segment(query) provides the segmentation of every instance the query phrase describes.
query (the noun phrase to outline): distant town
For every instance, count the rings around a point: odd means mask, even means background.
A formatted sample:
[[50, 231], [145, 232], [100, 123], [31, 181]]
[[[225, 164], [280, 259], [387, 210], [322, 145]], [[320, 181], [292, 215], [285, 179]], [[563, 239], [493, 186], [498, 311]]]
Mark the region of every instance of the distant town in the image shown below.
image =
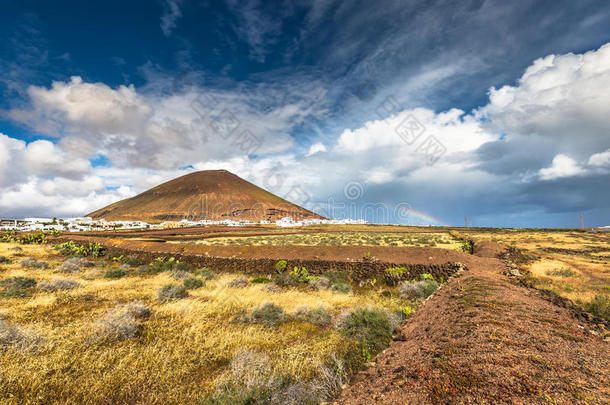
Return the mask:
[[169, 221], [158, 224], [152, 224], [142, 221], [107, 221], [103, 219], [95, 220], [90, 217], [77, 217], [75, 218], [35, 218], [13, 219], [0, 219], [0, 230], [31, 231], [53, 231], [76, 232], [128, 229], [132, 230], [139, 229], [160, 229], [215, 225], [221, 225], [237, 227], [251, 225], [273, 225], [281, 227], [294, 227], [327, 224], [343, 225], [348, 224], [368, 224], [366, 220], [309, 219], [295, 220], [291, 217], [284, 217], [273, 222], [265, 221], [256, 222], [244, 220], [237, 221], [228, 219], [219, 221], [208, 220], [194, 221], [185, 219], [180, 221]]

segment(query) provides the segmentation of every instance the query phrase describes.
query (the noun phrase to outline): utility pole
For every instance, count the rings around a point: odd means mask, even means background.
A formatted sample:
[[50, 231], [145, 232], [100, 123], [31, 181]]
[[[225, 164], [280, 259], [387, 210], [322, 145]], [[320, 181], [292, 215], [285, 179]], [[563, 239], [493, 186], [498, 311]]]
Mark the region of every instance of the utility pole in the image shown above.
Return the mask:
[[469, 217], [465, 216], [465, 227], [468, 227], [468, 218]]
[[584, 229], [584, 221], [583, 214], [581, 214], [580, 217], [581, 229]]
[[469, 220], [469, 227], [472, 227], [472, 217], [470, 217]]

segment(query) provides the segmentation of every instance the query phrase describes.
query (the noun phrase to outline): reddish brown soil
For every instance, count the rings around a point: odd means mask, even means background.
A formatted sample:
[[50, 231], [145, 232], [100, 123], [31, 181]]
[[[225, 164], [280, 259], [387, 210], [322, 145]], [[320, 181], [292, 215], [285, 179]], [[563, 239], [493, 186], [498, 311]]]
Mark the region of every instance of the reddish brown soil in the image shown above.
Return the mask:
[[[504, 265], [499, 259], [489, 257], [471, 261], [468, 270], [456, 275], [410, 318], [402, 328], [399, 338], [384, 352], [377, 357], [376, 364], [358, 375], [336, 403], [341, 404], [356, 404], [489, 403], [610, 403], [610, 345], [592, 325], [579, 321], [569, 309], [559, 307], [542, 298], [540, 292], [513, 284], [503, 275]], [[491, 257], [497, 252], [498, 246], [481, 246], [477, 254]]]
[[476, 257], [463, 252], [437, 248], [410, 247], [366, 246], [296, 246], [292, 245], [266, 246], [242, 246], [238, 245], [222, 246], [212, 246], [197, 244], [187, 244], [167, 243], [163, 241], [141, 240], [114, 238], [102, 238], [95, 236], [77, 235], [66, 236], [67, 238], [77, 241], [96, 241], [108, 247], [115, 247], [132, 250], [163, 254], [169, 254], [202, 255], [218, 257], [267, 258], [290, 260], [297, 259], [355, 261], [362, 261], [364, 253], [369, 253], [378, 260], [386, 262], [412, 264], [439, 264], [451, 261], [462, 262], [466, 264], [473, 260], [477, 261]]

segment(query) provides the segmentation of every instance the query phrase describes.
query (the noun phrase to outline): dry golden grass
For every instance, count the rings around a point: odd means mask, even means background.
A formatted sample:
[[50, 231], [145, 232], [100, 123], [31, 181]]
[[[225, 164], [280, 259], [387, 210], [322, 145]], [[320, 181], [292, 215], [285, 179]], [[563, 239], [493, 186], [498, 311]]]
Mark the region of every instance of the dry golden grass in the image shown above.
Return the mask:
[[[467, 231], [474, 237], [478, 239], [485, 239], [517, 247], [538, 258], [528, 266], [537, 287], [550, 290], [585, 306], [597, 296], [610, 296], [610, 235], [606, 233], [595, 233], [575, 231], [539, 231], [529, 230], [517, 231], [508, 229], [490, 232], [482, 231]], [[568, 249], [564, 252], [545, 251], [549, 248], [554, 249]], [[573, 275], [562, 274], [562, 270], [572, 271]]]
[[[342, 309], [363, 306], [373, 306], [390, 310], [398, 309], [406, 303], [395, 296], [385, 297], [374, 291], [365, 291], [349, 294], [289, 288], [277, 293], [265, 292], [261, 284], [252, 284], [240, 289], [227, 288], [227, 284], [238, 275], [226, 274], [207, 282], [205, 287], [189, 291], [188, 298], [162, 303], [156, 299], [157, 290], [165, 285], [180, 283], [166, 273], [150, 276], [131, 275], [120, 279], [104, 279], [103, 271], [93, 269], [69, 275], [80, 283], [80, 288], [68, 291], [45, 292], [33, 289], [28, 298], [0, 298], [0, 318], [11, 324], [34, 331], [41, 340], [36, 350], [24, 350], [14, 347], [0, 347], [0, 402], [10, 404], [94, 404], [141, 403], [151, 404], [196, 403], [202, 398], [212, 393], [215, 383], [226, 370], [233, 355], [241, 346], [268, 353], [275, 369], [298, 380], [305, 380], [314, 376], [320, 363], [326, 362], [333, 352], [342, 358], [354, 354], [358, 348], [333, 327], [320, 327], [304, 322], [290, 321], [275, 327], [232, 323], [231, 319], [241, 311], [249, 311], [265, 300], [279, 305], [288, 313], [305, 304], [315, 307], [322, 305], [338, 315]], [[47, 246], [24, 245], [19, 255], [10, 250], [15, 244], [0, 244], [0, 254], [13, 260], [12, 264], [0, 265], [0, 279], [18, 276], [30, 277], [39, 282], [61, 277], [52, 269], [64, 260]], [[139, 299], [151, 309], [152, 316], [139, 322], [141, 332], [135, 337], [121, 341], [96, 339], [96, 322], [117, 306]], [[28, 256], [47, 261], [54, 266], [47, 270], [24, 269], [18, 263], [20, 258]], [[118, 265], [105, 262], [106, 268]]]
[[[347, 245], [352, 246], [428, 246], [449, 249], [458, 249], [463, 243], [447, 233], [439, 232], [434, 233], [408, 232], [322, 232], [319, 233], [306, 233], [302, 234], [255, 236], [226, 237], [206, 238], [194, 243], [205, 245], [247, 245], [252, 246], [275, 245], [296, 245], [305, 246], [320, 245], [343, 246]], [[175, 243], [186, 243], [184, 242], [171, 242]]]

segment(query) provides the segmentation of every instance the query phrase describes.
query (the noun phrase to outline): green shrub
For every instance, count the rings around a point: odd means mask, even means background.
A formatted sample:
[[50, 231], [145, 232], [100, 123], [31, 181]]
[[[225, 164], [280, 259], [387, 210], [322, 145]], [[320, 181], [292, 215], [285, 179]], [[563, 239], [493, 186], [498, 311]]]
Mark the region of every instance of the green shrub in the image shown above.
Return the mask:
[[0, 256], [0, 264], [11, 264], [12, 262], [11, 260], [4, 256]]
[[149, 264], [149, 268], [148, 272], [151, 274], [157, 274], [165, 271], [169, 271], [173, 270], [176, 261], [174, 257], [168, 258], [162, 257], [158, 257]]
[[204, 286], [204, 282], [200, 279], [198, 278], [190, 277], [185, 279], [184, 278], [183, 284], [184, 288], [188, 290], [196, 289], [200, 288]]
[[173, 300], [179, 299], [188, 296], [188, 294], [184, 286], [178, 285], [166, 285], [159, 289], [157, 294], [158, 300], [163, 302]]
[[73, 241], [69, 241], [64, 243], [53, 246], [57, 250], [62, 254], [66, 256], [80, 256], [85, 257], [90, 256], [96, 258], [103, 256], [105, 253], [106, 248], [98, 243], [90, 243], [82, 245], [78, 244]]
[[30, 278], [22, 277], [13, 277], [0, 281], [0, 287], [2, 287], [2, 290], [0, 290], [0, 296], [4, 298], [22, 298], [27, 296], [27, 290], [30, 288], [35, 287], [37, 283], [34, 279]]
[[121, 278], [125, 276], [129, 273], [127, 270], [121, 268], [117, 268], [113, 269], [108, 269], [104, 275], [104, 278], [115, 279]]
[[392, 337], [392, 329], [387, 315], [384, 311], [377, 309], [356, 308], [342, 318], [338, 324], [338, 328], [346, 337], [355, 339], [360, 342], [362, 349], [371, 355], [375, 355], [380, 352], [388, 346]]
[[603, 295], [596, 295], [594, 299], [590, 302], [585, 305], [585, 309], [596, 316], [606, 320], [610, 320], [610, 297]]
[[295, 266], [293, 270], [289, 273], [292, 275], [297, 279], [299, 283], [307, 283], [313, 280], [315, 280], [316, 276], [311, 276], [305, 267], [301, 267], [301, 268]]
[[386, 277], [387, 280], [390, 284], [395, 285], [407, 275], [409, 274], [409, 270], [405, 267], [392, 267], [394, 268], [389, 268], [385, 269]]
[[269, 283], [273, 281], [266, 277], [256, 277], [251, 280], [251, 284], [252, 283], [258, 284]]
[[352, 286], [350, 284], [344, 283], [337, 283], [330, 286], [333, 291], [345, 294], [349, 294], [352, 290]]
[[176, 261], [173, 267], [173, 271], [179, 271], [192, 273], [193, 271], [193, 267], [188, 263], [184, 262]]
[[278, 273], [282, 273], [286, 268], [287, 267], [287, 263], [285, 260], [281, 260], [277, 262], [275, 266], [276, 270]]
[[24, 277], [19, 276], [17, 277], [13, 277], [0, 281], [0, 286], [5, 287], [13, 287], [17, 288], [24, 289], [30, 288], [36, 286], [37, 283], [35, 279]]
[[211, 270], [207, 268], [203, 268], [196, 270], [194, 273], [195, 275], [200, 277], [204, 280], [211, 280], [215, 278], [216, 274]]
[[261, 324], [267, 326], [274, 326], [279, 324], [284, 321], [285, 317], [285, 313], [282, 308], [272, 303], [268, 302], [263, 304], [252, 312], [250, 319], [250, 323]]
[[32, 233], [25, 234], [19, 237], [15, 231], [9, 231], [0, 237], [0, 242], [10, 242], [22, 244], [40, 244], [45, 243], [49, 235], [54, 236], [58, 236], [61, 234], [56, 231], [46, 232], [40, 231]]

